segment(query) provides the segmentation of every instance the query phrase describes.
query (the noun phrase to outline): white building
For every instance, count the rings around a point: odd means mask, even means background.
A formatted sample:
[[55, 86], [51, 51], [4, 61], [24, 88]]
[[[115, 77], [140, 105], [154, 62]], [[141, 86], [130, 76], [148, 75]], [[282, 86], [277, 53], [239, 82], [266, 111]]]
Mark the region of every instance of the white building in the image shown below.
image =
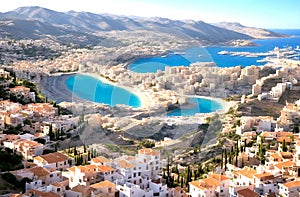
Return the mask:
[[189, 190], [191, 197], [209, 197], [220, 196], [224, 197], [229, 196], [229, 187], [230, 181], [229, 177], [223, 175], [217, 174], [213, 174], [208, 178], [190, 182], [189, 185]]
[[300, 182], [299, 180], [297, 181], [288, 182], [283, 184], [279, 184], [279, 195], [283, 197], [299, 197], [300, 195]]
[[49, 169], [64, 170], [65, 170], [70, 167], [74, 164], [74, 160], [71, 158], [67, 158], [69, 157], [59, 152], [53, 152], [55, 153], [51, 153], [34, 157], [34, 161], [33, 162], [39, 166], [41, 166]]

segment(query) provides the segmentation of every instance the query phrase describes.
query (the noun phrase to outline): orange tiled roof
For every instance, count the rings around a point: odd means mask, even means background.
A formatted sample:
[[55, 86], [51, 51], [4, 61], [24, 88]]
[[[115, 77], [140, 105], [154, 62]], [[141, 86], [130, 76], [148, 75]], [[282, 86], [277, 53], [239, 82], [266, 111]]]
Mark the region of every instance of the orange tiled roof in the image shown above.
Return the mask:
[[55, 182], [50, 184], [56, 187], [62, 187], [70, 185], [69, 184], [69, 182], [67, 181], [64, 181], [60, 182]]
[[104, 165], [100, 166], [97, 166], [97, 169], [101, 172], [109, 172], [114, 171], [114, 169], [108, 166], [102, 166]]
[[85, 173], [90, 172], [96, 172], [96, 171], [97, 166], [95, 165], [87, 165], [85, 166], [75, 166], [75, 168], [78, 168], [81, 172]]
[[148, 148], [143, 148], [145, 149], [140, 149], [139, 152], [139, 154], [143, 154], [148, 155], [156, 156], [160, 154], [158, 151]]
[[285, 183], [282, 185], [288, 188], [299, 187], [300, 187], [300, 180], [296, 181], [294, 181]]
[[115, 184], [107, 180], [91, 185], [90, 187], [94, 189], [97, 189], [105, 187], [106, 188], [115, 188], [116, 186]]
[[65, 155], [59, 152], [53, 152], [55, 153], [51, 153], [35, 157], [34, 159], [39, 161], [43, 161], [43, 160], [50, 164], [53, 163], [61, 162], [64, 161], [68, 160], [68, 157]]
[[82, 196], [86, 196], [85, 195], [89, 190], [89, 188], [85, 186], [81, 185], [78, 185], [74, 187], [70, 190], [73, 191], [78, 192], [84, 195]]
[[120, 162], [119, 160], [119, 167], [124, 168], [133, 168], [136, 167], [132, 164], [131, 164], [125, 160], [121, 160]]
[[256, 171], [252, 168], [247, 167], [245, 168], [241, 169], [243, 170], [238, 170], [237, 173], [244, 176], [248, 178], [252, 178], [255, 173], [256, 175]]
[[262, 135], [262, 137], [266, 138], [267, 137], [275, 137], [274, 134], [274, 132], [263, 132]]
[[238, 196], [247, 197], [257, 197], [261, 196], [257, 193], [253, 191], [248, 188], [244, 188], [246, 189], [242, 189], [237, 191], [238, 195]]
[[264, 172], [266, 173], [259, 174], [255, 174], [254, 176], [259, 179], [263, 181], [270, 180], [274, 179], [274, 175], [268, 172]]
[[92, 162], [97, 163], [105, 163], [110, 162], [110, 160], [102, 156], [98, 156], [100, 157], [93, 158], [92, 161]]
[[214, 187], [217, 187], [223, 184], [218, 180], [214, 178], [207, 178], [205, 179], [199, 180], [190, 182], [190, 184], [202, 190], [203, 190]]
[[276, 136], [279, 137], [289, 137], [293, 135], [293, 133], [291, 132], [287, 132], [279, 131], [281, 132], [276, 132]]
[[51, 173], [46, 169], [42, 167], [36, 167], [34, 168], [29, 168], [29, 172], [30, 170], [33, 174], [34, 172], [34, 175], [39, 177], [42, 176], [46, 176]]
[[218, 174], [213, 174], [209, 176], [211, 177], [221, 181], [229, 179], [230, 178], [224, 175]]
[[274, 159], [278, 159], [278, 161], [282, 161], [282, 157], [283, 156], [279, 155], [279, 153], [273, 153], [275, 154], [271, 154], [270, 157], [272, 157]]
[[287, 162], [282, 162], [275, 165], [277, 168], [282, 169], [286, 167], [291, 167], [295, 166], [295, 162], [291, 161], [285, 161]]
[[25, 193], [25, 194], [29, 196], [33, 195], [32, 194], [36, 197], [60, 197], [60, 195], [56, 193], [52, 192], [44, 192], [37, 190], [32, 189], [28, 191]]
[[286, 143], [291, 143], [292, 141], [293, 140], [289, 137], [278, 137], [277, 140], [277, 142], [281, 143], [285, 140]]

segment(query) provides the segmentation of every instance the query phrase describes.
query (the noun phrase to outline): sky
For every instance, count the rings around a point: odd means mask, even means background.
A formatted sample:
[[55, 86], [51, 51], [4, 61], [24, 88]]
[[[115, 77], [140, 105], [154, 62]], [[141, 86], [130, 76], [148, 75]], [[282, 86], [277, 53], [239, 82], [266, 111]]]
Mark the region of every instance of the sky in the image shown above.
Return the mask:
[[105, 13], [131, 16], [154, 17], [163, 17], [173, 19], [186, 20], [184, 19], [202, 20], [209, 23], [224, 22], [238, 22], [244, 25], [248, 26], [273, 29], [279, 28], [284, 29], [293, 29], [300, 28], [300, 0], [0, 0], [0, 12], [5, 12], [10, 11], [22, 6], [39, 6], [58, 11], [62, 11], [64, 12], [72, 10], [77, 11], [84, 11], [96, 13]]

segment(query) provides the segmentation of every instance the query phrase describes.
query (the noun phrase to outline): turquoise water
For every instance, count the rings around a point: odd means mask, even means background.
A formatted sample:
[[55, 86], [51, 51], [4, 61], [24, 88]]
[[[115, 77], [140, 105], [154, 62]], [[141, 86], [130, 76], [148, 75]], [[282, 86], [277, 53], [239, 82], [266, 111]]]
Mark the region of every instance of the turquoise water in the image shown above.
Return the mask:
[[158, 57], [142, 58], [138, 59], [129, 65], [129, 69], [135, 72], [144, 73], [151, 72], [155, 72], [158, 70], [165, 70], [165, 66], [188, 66], [192, 63], [197, 62], [215, 62], [218, 67], [228, 67], [237, 66], [264, 65], [264, 62], [257, 62], [265, 57], [245, 57], [241, 56], [219, 55], [218, 52], [225, 50], [229, 51], [260, 52], [267, 52], [274, 49], [275, 45], [280, 48], [291, 46], [294, 48], [300, 45], [300, 30], [272, 30], [277, 32], [289, 35], [294, 35], [294, 37], [259, 40], [252, 40], [259, 46], [239, 47], [222, 47], [218, 46], [212, 47], [194, 47], [186, 49], [181, 51], [169, 52], [167, 56]]
[[191, 98], [190, 97], [189, 102], [193, 104], [193, 107], [186, 109], [179, 109], [173, 110], [167, 113], [167, 116], [191, 116], [196, 114], [197, 113], [209, 113], [217, 111], [222, 109], [222, 105], [218, 102], [209, 99], [201, 98]]
[[114, 106], [118, 104], [123, 104], [128, 105], [134, 107], [141, 107], [141, 102], [140, 98], [136, 95], [122, 88], [108, 84], [104, 83], [98, 79], [85, 75], [76, 74], [70, 77], [66, 80], [66, 84], [67, 88], [71, 91], [77, 96], [84, 99], [95, 102], [107, 104], [111, 106]]

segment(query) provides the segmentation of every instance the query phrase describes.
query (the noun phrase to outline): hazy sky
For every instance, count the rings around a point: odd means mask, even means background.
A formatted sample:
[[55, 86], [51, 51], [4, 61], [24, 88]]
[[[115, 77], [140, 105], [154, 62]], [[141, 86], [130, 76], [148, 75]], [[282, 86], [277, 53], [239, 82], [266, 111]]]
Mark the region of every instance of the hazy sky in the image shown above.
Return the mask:
[[149, 17], [154, 17], [156, 16], [174, 19], [187, 19], [202, 20], [206, 22], [221, 22], [225, 21], [230, 22], [239, 22], [245, 25], [266, 28], [300, 28], [300, 0], [0, 0], [0, 12], [4, 12], [12, 10], [22, 6], [39, 6], [44, 7], [58, 11], [67, 11], [71, 10], [78, 11], [87, 11], [95, 13], [106, 13], [122, 15], [129, 15]]

